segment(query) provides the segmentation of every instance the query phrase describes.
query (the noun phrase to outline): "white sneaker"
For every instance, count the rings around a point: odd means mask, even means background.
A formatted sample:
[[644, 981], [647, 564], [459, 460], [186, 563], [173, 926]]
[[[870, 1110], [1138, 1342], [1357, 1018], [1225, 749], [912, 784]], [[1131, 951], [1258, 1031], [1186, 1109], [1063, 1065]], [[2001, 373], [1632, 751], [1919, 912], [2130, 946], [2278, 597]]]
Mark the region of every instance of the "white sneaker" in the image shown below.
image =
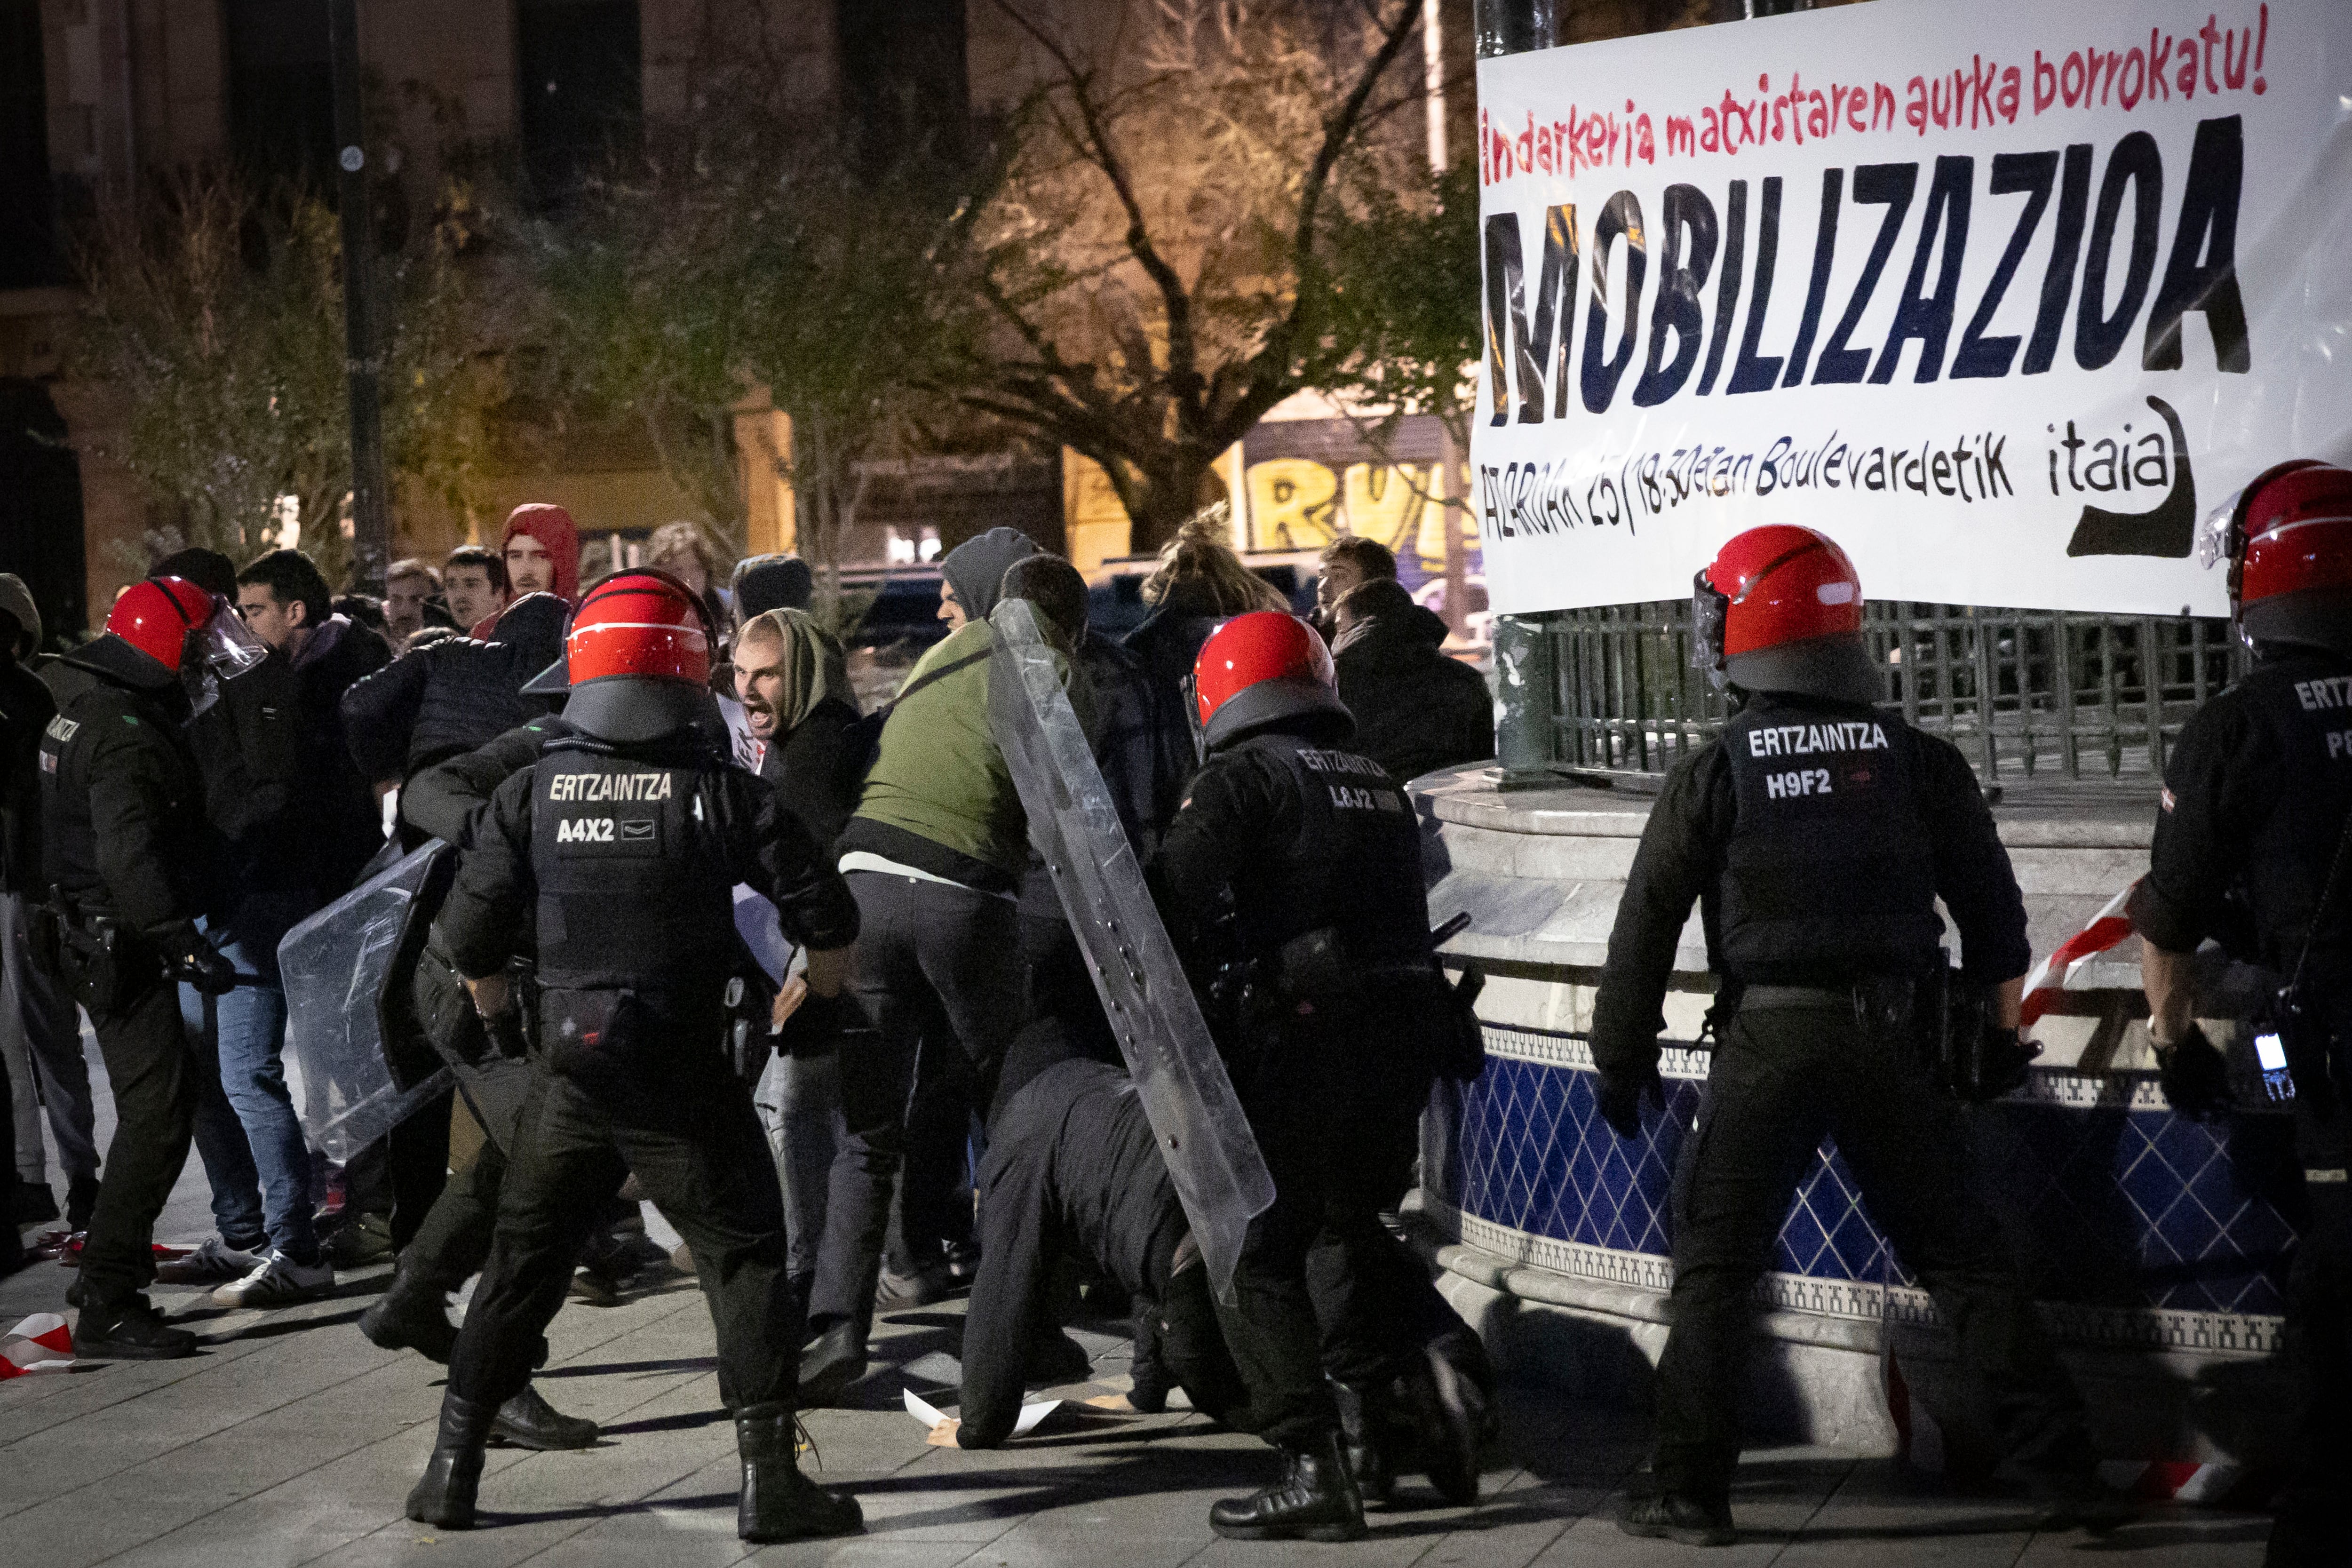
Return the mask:
[[155, 1277], [159, 1283], [211, 1285], [241, 1279], [265, 1264], [267, 1251], [247, 1251], [232, 1247], [218, 1235], [207, 1238], [190, 1256], [157, 1264]]
[[322, 1259], [318, 1265], [303, 1267], [280, 1251], [274, 1251], [246, 1276], [214, 1291], [210, 1300], [223, 1307], [266, 1309], [285, 1306], [317, 1299], [331, 1292], [336, 1281], [332, 1267]]

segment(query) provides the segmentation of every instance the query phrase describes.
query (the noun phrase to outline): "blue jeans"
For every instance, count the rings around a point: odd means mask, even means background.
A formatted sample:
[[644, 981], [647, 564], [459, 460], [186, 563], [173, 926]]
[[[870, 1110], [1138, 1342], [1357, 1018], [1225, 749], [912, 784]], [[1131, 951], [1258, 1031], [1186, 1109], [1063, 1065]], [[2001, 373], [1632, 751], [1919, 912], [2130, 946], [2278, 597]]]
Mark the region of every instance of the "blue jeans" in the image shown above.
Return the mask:
[[265, 891], [247, 894], [226, 920], [205, 921], [206, 932], [240, 973], [264, 979], [265, 985], [241, 984], [218, 998], [200, 998], [217, 1051], [222, 1088], [244, 1131], [259, 1186], [266, 1227], [272, 1245], [301, 1263], [316, 1261], [319, 1247], [313, 1221], [310, 1155], [285, 1080], [283, 1053], [287, 1006], [278, 981], [277, 948], [284, 934], [310, 912], [309, 901], [298, 893]]
[[215, 1033], [210, 1024], [208, 999], [190, 986], [178, 987], [183, 1025], [199, 1071], [193, 1142], [205, 1173], [215, 1227], [224, 1240], [241, 1248], [259, 1247], [267, 1235], [259, 1180], [246, 1131], [224, 1089]]

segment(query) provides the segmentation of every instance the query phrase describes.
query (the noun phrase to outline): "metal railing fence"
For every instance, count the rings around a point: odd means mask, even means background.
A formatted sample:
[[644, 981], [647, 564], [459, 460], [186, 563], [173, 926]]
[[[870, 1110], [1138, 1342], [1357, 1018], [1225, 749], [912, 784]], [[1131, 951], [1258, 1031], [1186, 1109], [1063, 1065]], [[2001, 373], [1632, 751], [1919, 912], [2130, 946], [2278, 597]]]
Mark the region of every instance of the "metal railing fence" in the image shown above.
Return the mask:
[[[2191, 713], [2239, 673], [2242, 651], [2224, 620], [2172, 616], [2126, 616], [1874, 601], [1868, 605], [1864, 630], [1874, 657], [1888, 670], [1890, 697], [1909, 721], [1958, 743], [1987, 786], [2041, 779], [2130, 781], [2160, 779], [2168, 746]], [[1505, 754], [1518, 783], [1536, 771], [1655, 777], [1721, 729], [1727, 705], [1691, 660], [1690, 606], [1686, 601], [1582, 608], [1520, 619], [1517, 629], [1523, 676], [1533, 685], [1506, 721], [1536, 731], [1507, 738]]]

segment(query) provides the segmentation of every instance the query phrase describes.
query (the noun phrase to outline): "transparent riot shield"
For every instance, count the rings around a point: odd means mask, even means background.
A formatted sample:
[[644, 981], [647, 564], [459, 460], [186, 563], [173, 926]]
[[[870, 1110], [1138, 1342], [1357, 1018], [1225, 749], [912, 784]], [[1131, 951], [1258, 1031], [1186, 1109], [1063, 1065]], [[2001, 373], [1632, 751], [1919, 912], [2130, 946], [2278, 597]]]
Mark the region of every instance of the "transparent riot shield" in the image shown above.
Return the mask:
[[404, 1091], [396, 1083], [383, 1048], [379, 997], [399, 949], [410, 909], [445, 847], [436, 841], [408, 855], [290, 931], [279, 944], [279, 970], [288, 1005], [286, 1048], [299, 1079], [296, 1099], [300, 1120], [310, 1142], [337, 1162], [343, 1162], [451, 1087], [451, 1074], [445, 1067]]
[[1249, 1222], [1273, 1204], [1275, 1187], [1146, 883], [1028, 602], [1007, 599], [990, 617], [998, 637], [988, 682], [992, 730], [1026, 811], [1031, 840], [1047, 866], [1124, 1055], [1218, 1296], [1230, 1300], [1232, 1278]]

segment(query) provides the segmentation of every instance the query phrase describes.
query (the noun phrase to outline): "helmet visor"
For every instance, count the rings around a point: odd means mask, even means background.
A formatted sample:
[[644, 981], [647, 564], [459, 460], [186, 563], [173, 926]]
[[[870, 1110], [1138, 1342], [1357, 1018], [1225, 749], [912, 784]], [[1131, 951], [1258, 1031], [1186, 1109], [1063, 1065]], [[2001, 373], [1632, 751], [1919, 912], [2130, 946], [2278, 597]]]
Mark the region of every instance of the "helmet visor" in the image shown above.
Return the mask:
[[2247, 492], [2242, 488], [2228, 495], [2199, 525], [2195, 537], [2195, 555], [2200, 568], [2210, 570], [2227, 562], [2234, 552], [2232, 538], [2240, 508]]
[[1721, 669], [1729, 599], [1713, 585], [1703, 570], [1694, 575], [1691, 655], [1693, 668], [1714, 674]]
[[225, 600], [215, 595], [213, 614], [202, 626], [192, 629], [196, 644], [196, 651], [205, 668], [225, 680], [254, 668], [265, 660], [269, 649], [251, 630], [240, 615]]

